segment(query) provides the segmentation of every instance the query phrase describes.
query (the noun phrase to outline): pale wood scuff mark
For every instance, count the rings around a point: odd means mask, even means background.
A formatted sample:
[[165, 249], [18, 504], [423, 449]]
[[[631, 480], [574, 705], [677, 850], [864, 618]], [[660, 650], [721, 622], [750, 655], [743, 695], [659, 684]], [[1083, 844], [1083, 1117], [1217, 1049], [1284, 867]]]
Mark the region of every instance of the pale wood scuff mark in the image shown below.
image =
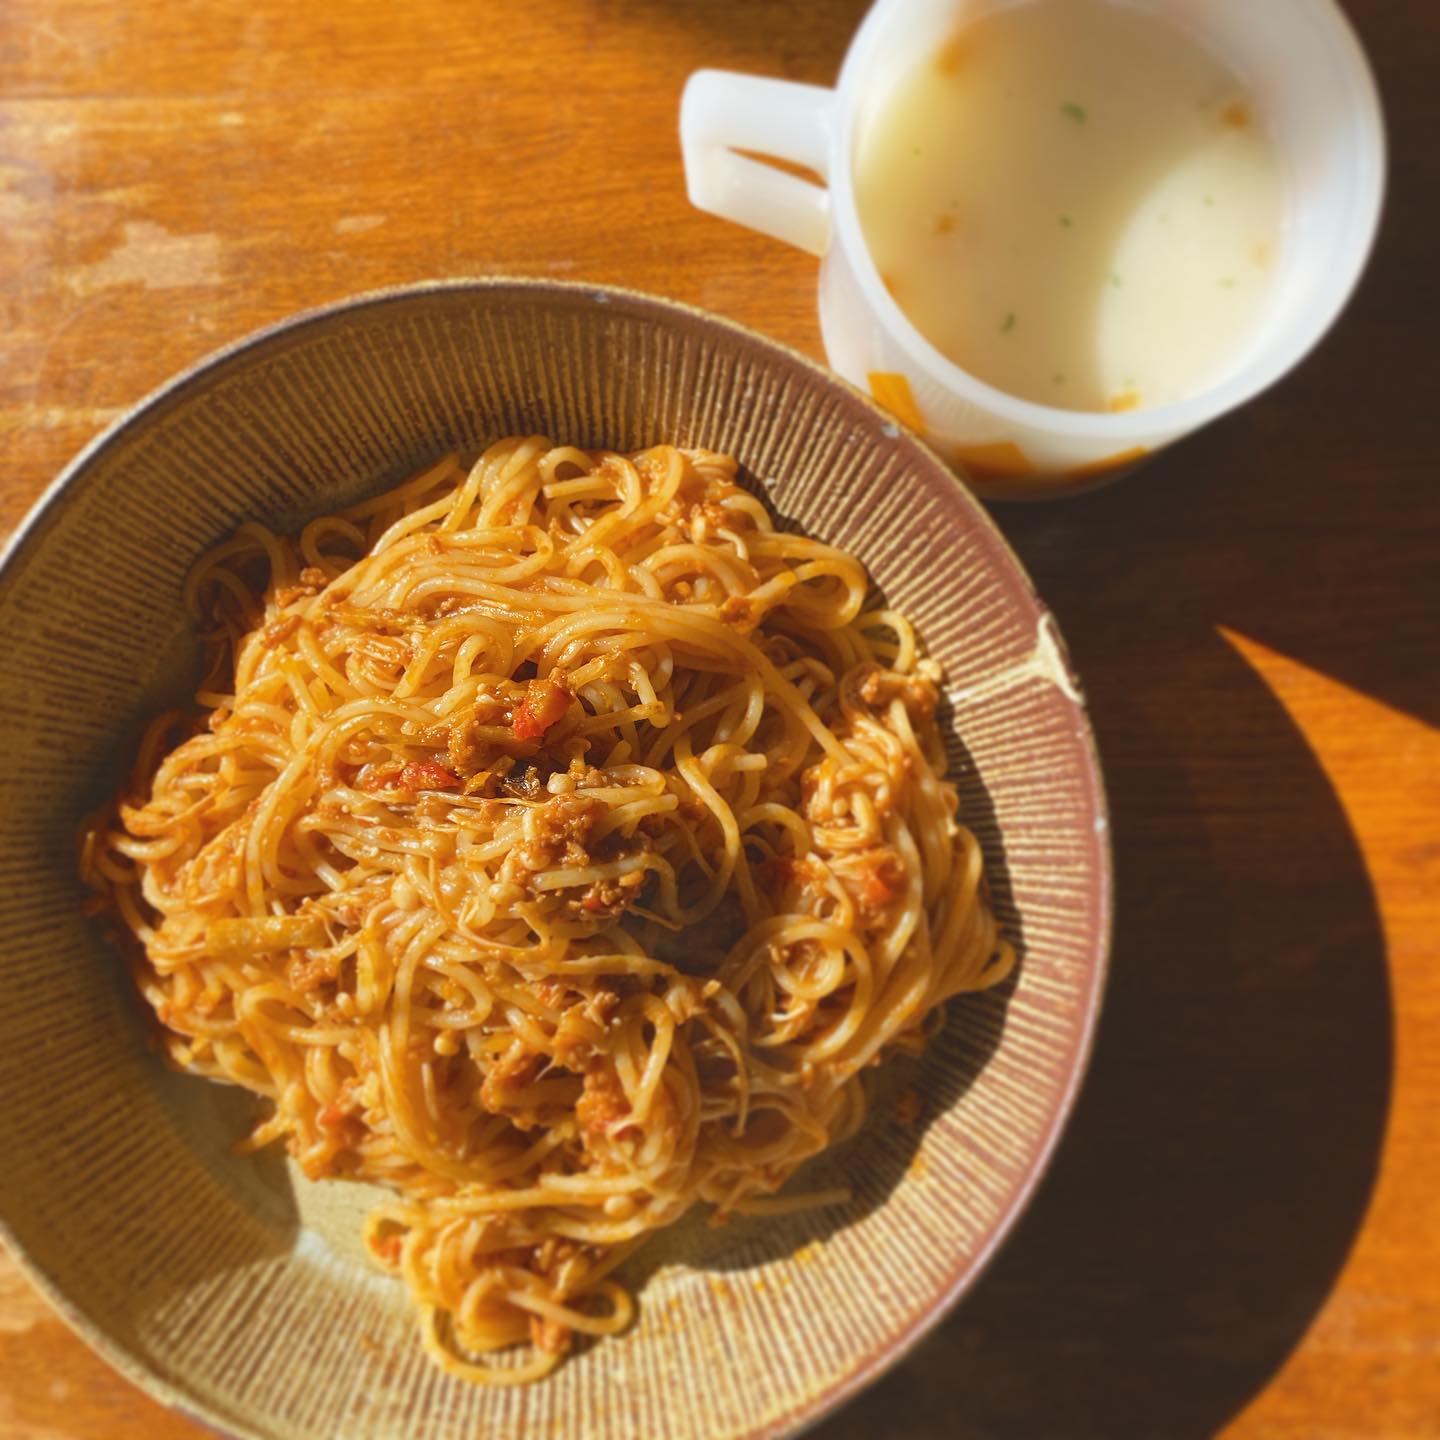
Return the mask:
[[22, 1416], [13, 1398], [7, 1395], [0, 1395], [0, 1433], [21, 1437], [25, 1440], [71, 1440], [65, 1432], [46, 1426], [38, 1426], [27, 1416]]
[[0, 1251], [0, 1335], [20, 1335], [45, 1322], [54, 1320], [54, 1313], [18, 1268]]
[[114, 286], [137, 283], [153, 290], [217, 285], [221, 279], [221, 240], [217, 234], [174, 234], [149, 221], [126, 222], [122, 243], [101, 261], [70, 270], [65, 282], [75, 294], [86, 295]]
[[343, 217], [334, 223], [334, 233], [345, 235], [364, 233], [384, 225], [389, 217], [383, 214], [364, 214]]
[[486, 261], [458, 268], [456, 273], [462, 276], [471, 275], [480, 277], [517, 275], [525, 276], [569, 273], [579, 268], [579, 262], [567, 259], [553, 260], [533, 260], [516, 261]]
[[124, 406], [71, 406], [59, 405], [39, 408], [29, 411], [28, 423], [36, 429], [53, 430], [80, 427], [99, 429], [109, 425], [126, 410]]

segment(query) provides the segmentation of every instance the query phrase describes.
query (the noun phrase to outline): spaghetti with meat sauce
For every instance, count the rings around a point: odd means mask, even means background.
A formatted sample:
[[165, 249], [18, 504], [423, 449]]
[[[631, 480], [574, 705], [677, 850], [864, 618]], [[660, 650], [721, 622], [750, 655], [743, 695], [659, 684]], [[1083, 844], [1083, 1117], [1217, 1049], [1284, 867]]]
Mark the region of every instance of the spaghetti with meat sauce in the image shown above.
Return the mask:
[[854, 1132], [865, 1114], [861, 1072], [889, 1052], [920, 1049], [949, 996], [999, 982], [1014, 962], [988, 905], [977, 842], [958, 822], [935, 715], [938, 674], [901, 613], [867, 606], [865, 569], [847, 552], [777, 528], [725, 455], [661, 446], [627, 457], [528, 438], [497, 441], [471, 467], [449, 457], [381, 496], [314, 520], [290, 541], [251, 521], [199, 561], [186, 586], [209, 661], [195, 716], [166, 713], [149, 726], [126, 791], [84, 831], [81, 868], [116, 921], [174, 1064], [255, 1091], [270, 1102], [246, 1149], [283, 1139], [306, 1175], [370, 1181], [392, 1192], [366, 1223], [374, 1263], [403, 1277], [422, 1314], [425, 1345], [448, 1370], [479, 1381], [514, 1383], [545, 1375], [580, 1335], [618, 1332], [633, 1303], [611, 1272], [637, 1243], [704, 1201], [718, 1218], [839, 1200], [843, 1193], [776, 1194], [801, 1163]]

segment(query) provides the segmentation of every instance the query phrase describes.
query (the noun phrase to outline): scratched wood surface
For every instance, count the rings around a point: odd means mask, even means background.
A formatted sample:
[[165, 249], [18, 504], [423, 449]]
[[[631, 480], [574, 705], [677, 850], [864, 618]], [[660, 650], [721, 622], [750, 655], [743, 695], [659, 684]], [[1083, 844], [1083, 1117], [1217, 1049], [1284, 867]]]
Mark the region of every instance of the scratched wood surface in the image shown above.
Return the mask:
[[[1434, 400], [1439, 175], [1430, 105], [1440, 62], [1440, 11], [1408, 0], [1349, 0], [1385, 89], [1393, 146], [1392, 194], [1377, 257], [1355, 303], [1323, 349], [1275, 391], [1109, 492], [1061, 506], [1001, 510], [1000, 520], [1059, 617], [1086, 681], [1110, 785], [1120, 895], [1113, 982], [1092, 1074], [1060, 1157], [1016, 1235], [963, 1307], [896, 1372], [818, 1430], [825, 1440], [864, 1437], [1440, 1437], [1440, 605], [1440, 406]], [[818, 355], [814, 261], [687, 209], [675, 134], [677, 96], [688, 71], [709, 64], [829, 83], [863, 6], [856, 0], [770, 6], [759, 0], [551, 0], [547, 5], [202, 0], [180, 7], [153, 0], [5, 0], [0, 17], [0, 528], [10, 530], [54, 473], [97, 430], [182, 365], [270, 320], [355, 291], [425, 277], [515, 272], [626, 283], [727, 313]], [[111, 1374], [0, 1255], [0, 1440], [177, 1440], [202, 1434]]]

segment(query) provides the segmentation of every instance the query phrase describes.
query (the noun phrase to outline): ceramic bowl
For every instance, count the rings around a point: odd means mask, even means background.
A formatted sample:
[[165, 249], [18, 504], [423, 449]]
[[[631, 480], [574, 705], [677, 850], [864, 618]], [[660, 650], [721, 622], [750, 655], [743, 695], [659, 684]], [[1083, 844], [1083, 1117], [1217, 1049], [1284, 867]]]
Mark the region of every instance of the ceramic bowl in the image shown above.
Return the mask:
[[[0, 566], [0, 1137], [2, 1233], [55, 1306], [115, 1367], [160, 1400], [235, 1436], [314, 1440], [542, 1435], [554, 1440], [714, 1440], [792, 1434], [891, 1364], [960, 1297], [1014, 1221], [1058, 1139], [1087, 1054], [1103, 977], [1112, 901], [1102, 788], [1085, 709], [1053, 620], [987, 515], [928, 449], [822, 367], [737, 325], [683, 306], [615, 289], [509, 280], [434, 283], [360, 298], [283, 322], [209, 358], [150, 397], [76, 458], [27, 519]], [[519, 430], [624, 450], [664, 440], [730, 451], [783, 517], [860, 555], [889, 599], [911, 614], [944, 669], [963, 817], [983, 841], [999, 915], [1023, 954], [1014, 982], [952, 1003], [949, 1023], [903, 1078], [924, 1100], [919, 1120], [901, 1124], [883, 1072], [865, 1131], [812, 1175], [842, 1171], [855, 1193], [849, 1206], [711, 1227], [698, 1215], [656, 1238], [630, 1263], [641, 1315], [628, 1334], [589, 1347], [530, 1388], [482, 1389], [444, 1376], [424, 1357], [404, 1289], [366, 1264], [357, 1237], [369, 1196], [355, 1186], [308, 1182], [278, 1156], [231, 1153], [248, 1120], [246, 1096], [163, 1068], [122, 962], [83, 914], [73, 851], [78, 817], [113, 788], [145, 715], [188, 694], [195, 658], [179, 595], [187, 566], [247, 516], [287, 526], [393, 483], [438, 454]]]

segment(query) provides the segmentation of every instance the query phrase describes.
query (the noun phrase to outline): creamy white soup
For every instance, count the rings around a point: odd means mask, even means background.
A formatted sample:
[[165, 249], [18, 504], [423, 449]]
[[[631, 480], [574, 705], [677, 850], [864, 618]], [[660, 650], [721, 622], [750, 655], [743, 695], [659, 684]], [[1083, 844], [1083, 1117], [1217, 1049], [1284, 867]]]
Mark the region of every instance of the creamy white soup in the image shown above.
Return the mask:
[[1232, 366], [1264, 318], [1282, 241], [1285, 195], [1280, 160], [1264, 121], [1233, 71], [1177, 25], [1141, 10], [1105, 0], [1031, 0], [977, 19], [900, 81], [864, 126], [855, 160], [857, 200], [866, 240], [885, 284], [918, 330], [947, 357], [1001, 391], [1076, 411], [1123, 410], [1171, 403], [1210, 386]]

